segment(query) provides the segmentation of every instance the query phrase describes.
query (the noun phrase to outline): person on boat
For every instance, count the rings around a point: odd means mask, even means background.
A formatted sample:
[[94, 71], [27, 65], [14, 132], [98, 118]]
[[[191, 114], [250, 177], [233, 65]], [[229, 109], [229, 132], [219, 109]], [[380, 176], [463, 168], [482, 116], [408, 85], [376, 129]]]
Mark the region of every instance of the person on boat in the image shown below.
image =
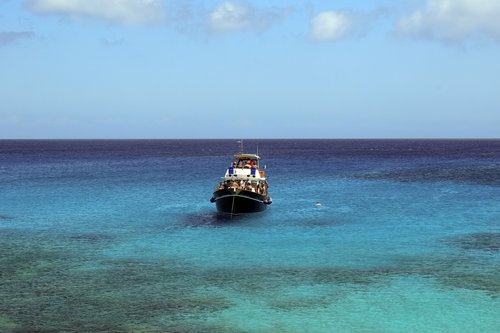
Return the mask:
[[250, 182], [248, 182], [245, 187], [246, 190], [251, 191], [252, 190], [252, 186]]

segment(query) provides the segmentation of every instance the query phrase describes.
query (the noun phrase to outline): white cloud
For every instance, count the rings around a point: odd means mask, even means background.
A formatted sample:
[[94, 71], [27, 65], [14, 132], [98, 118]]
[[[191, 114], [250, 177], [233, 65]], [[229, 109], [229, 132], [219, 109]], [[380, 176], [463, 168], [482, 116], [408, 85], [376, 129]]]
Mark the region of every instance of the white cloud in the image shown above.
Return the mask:
[[54, 14], [74, 18], [89, 17], [120, 24], [153, 24], [162, 22], [166, 16], [165, 9], [161, 0], [27, 0], [28, 7], [35, 12], [45, 14]]
[[417, 10], [401, 19], [398, 23], [398, 32], [406, 35], [418, 37], [430, 38], [447, 41], [458, 41], [482, 35], [487, 36], [500, 41], [500, 0], [427, 0], [425, 8]]
[[246, 7], [230, 2], [224, 2], [216, 7], [210, 14], [210, 26], [216, 31], [224, 32], [227, 31], [234, 31], [241, 30], [250, 26], [251, 23], [249, 15], [249, 11]]
[[314, 40], [321, 41], [333, 41], [337, 40], [341, 38], [351, 31], [353, 21], [351, 17], [345, 13], [333, 11], [326, 11], [320, 13], [311, 19], [311, 35]]
[[260, 9], [250, 6], [240, 4], [229, 1], [226, 1], [216, 6], [209, 14], [209, 26], [211, 31], [220, 33], [247, 30], [263, 31], [268, 29], [274, 24], [282, 19], [289, 13], [290, 9], [278, 9], [272, 8], [264, 9]]

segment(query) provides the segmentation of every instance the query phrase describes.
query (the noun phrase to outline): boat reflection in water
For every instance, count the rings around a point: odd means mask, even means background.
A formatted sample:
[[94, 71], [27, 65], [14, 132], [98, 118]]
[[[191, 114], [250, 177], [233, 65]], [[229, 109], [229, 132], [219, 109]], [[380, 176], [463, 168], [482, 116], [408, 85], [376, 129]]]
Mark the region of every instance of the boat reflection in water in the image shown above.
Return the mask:
[[256, 154], [239, 153], [234, 155], [235, 159], [227, 169], [222, 181], [217, 185], [210, 201], [215, 203], [219, 213], [234, 215], [252, 213], [264, 211], [272, 201], [268, 191], [269, 185], [265, 175], [265, 171], [260, 169], [260, 157]]

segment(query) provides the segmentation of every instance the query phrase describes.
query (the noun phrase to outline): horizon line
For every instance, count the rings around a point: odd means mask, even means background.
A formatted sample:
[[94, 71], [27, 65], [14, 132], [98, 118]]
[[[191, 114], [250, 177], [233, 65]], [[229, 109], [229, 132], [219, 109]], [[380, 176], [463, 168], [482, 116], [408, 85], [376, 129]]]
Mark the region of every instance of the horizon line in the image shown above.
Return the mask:
[[500, 137], [379, 137], [367, 138], [347, 137], [339, 138], [317, 137], [309, 137], [295, 138], [291, 137], [273, 138], [239, 138], [236, 137], [232, 138], [0, 138], [0, 141], [75, 141], [118, 141], [133, 140], [137, 141], [170, 140], [241, 140], [249, 140], [253, 141], [258, 140], [500, 140]]

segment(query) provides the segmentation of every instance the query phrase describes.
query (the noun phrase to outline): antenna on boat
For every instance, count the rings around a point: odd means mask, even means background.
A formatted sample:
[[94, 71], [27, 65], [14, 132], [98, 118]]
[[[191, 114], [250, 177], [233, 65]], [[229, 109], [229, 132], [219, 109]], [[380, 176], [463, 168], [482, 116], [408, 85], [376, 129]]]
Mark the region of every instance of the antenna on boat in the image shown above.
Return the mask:
[[240, 153], [243, 153], [243, 139], [240, 140], [236, 142], [239, 143], [240, 143]]
[[258, 153], [259, 149], [259, 145], [257, 143], [256, 152], [257, 157], [259, 153], [259, 151]]

